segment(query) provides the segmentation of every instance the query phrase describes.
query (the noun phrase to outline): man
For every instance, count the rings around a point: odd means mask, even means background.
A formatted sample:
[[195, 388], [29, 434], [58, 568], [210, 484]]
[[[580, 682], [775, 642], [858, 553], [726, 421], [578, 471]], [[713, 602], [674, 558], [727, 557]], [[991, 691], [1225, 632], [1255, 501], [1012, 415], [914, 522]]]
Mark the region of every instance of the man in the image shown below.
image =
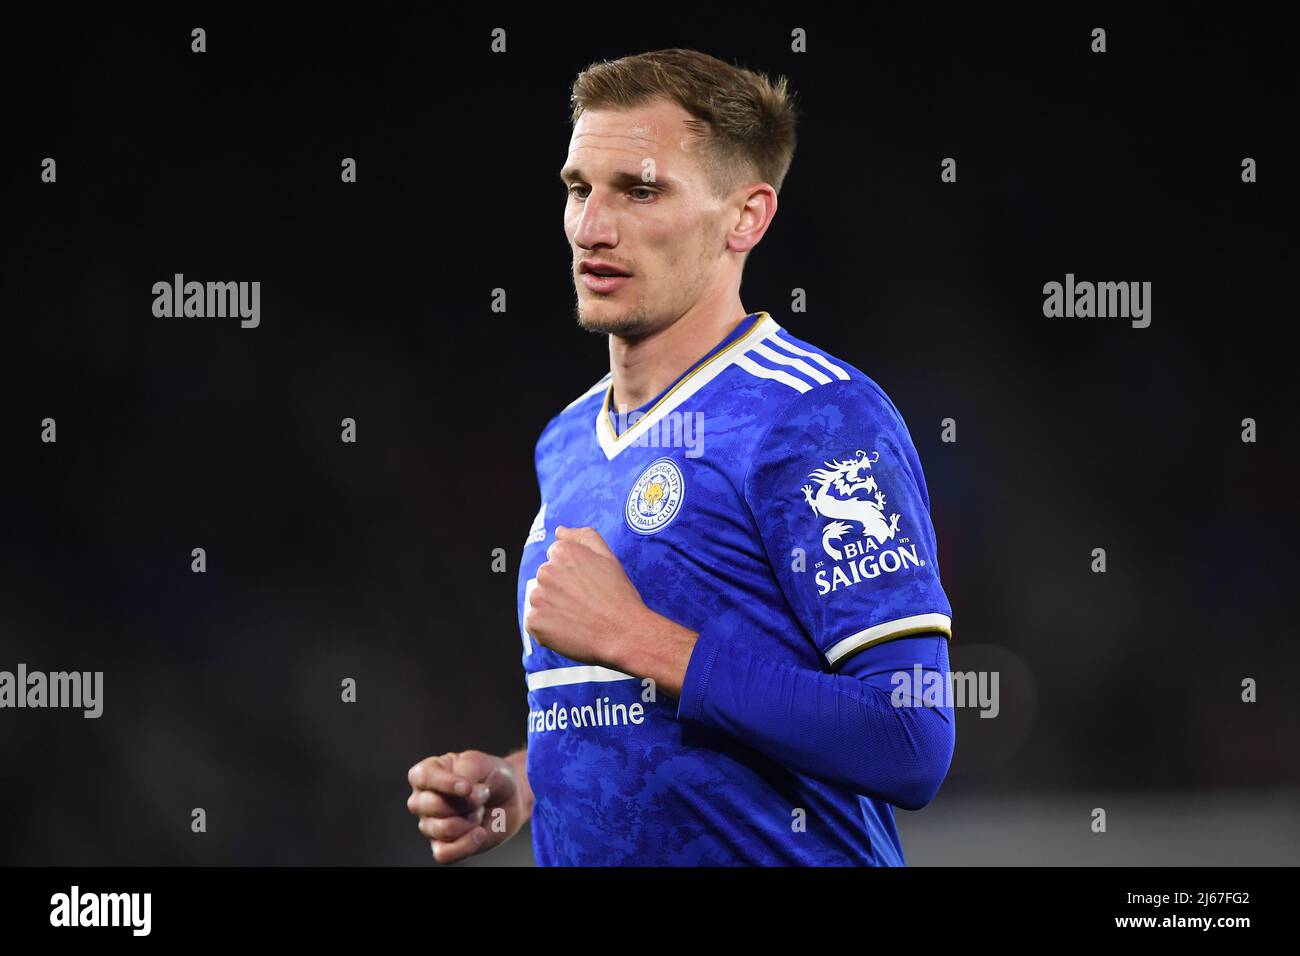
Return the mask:
[[595, 65], [575, 81], [571, 147], [561, 175], [567, 190], [565, 228], [574, 256], [578, 322], [609, 337], [610, 372], [548, 423], [535, 449], [542, 503], [523, 551], [519, 584], [521, 638], [530, 712], [527, 748], [503, 758], [472, 750], [427, 758], [410, 769], [410, 809], [440, 862], [452, 862], [509, 840], [530, 818], [539, 865], [903, 864], [892, 805], [915, 810], [931, 800], [947, 772], [955, 740], [952, 707], [924, 696], [915, 678], [931, 671], [947, 679], [951, 608], [940, 585], [927, 488], [907, 427], [887, 396], [864, 373], [783, 330], [767, 312], [747, 313], [739, 294], [744, 262], [771, 224], [795, 144], [795, 112], [785, 85], [693, 51], [666, 50]]

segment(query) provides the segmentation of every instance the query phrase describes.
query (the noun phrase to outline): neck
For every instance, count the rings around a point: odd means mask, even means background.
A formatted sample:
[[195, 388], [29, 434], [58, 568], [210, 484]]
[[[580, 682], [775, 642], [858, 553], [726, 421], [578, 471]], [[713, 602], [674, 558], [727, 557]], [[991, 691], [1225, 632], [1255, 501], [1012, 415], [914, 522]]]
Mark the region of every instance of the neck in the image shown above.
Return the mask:
[[609, 335], [612, 386], [612, 406], [615, 412], [637, 408], [666, 389], [740, 324], [748, 314], [738, 300], [726, 308], [709, 311], [689, 311], [678, 319], [655, 331], [636, 338]]

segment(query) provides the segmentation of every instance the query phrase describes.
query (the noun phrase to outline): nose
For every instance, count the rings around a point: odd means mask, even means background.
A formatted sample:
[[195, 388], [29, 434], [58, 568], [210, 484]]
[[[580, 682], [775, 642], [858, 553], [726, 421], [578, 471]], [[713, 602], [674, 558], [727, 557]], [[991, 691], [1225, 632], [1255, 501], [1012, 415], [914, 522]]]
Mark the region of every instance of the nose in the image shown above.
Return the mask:
[[582, 208], [573, 237], [574, 243], [584, 249], [592, 249], [599, 245], [610, 247], [616, 246], [618, 240], [614, 213], [610, 206], [610, 202], [593, 187], [582, 203]]

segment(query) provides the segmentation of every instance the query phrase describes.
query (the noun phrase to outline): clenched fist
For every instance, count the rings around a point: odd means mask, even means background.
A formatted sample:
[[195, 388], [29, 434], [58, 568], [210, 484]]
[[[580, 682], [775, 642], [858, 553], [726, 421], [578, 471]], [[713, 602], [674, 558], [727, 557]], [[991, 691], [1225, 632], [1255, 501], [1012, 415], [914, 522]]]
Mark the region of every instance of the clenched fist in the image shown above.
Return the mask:
[[493, 848], [515, 835], [531, 815], [532, 798], [523, 761], [525, 751], [504, 759], [474, 749], [426, 758], [409, 769], [407, 778], [413, 790], [407, 802], [408, 810], [419, 818], [418, 829], [430, 840], [433, 857], [440, 863], [450, 863]]
[[556, 541], [548, 548], [546, 561], [537, 569], [535, 586], [530, 594], [523, 621], [524, 630], [542, 645], [574, 661], [619, 668], [629, 644], [648, 626], [650, 613], [617, 558], [594, 528], [556, 527]]

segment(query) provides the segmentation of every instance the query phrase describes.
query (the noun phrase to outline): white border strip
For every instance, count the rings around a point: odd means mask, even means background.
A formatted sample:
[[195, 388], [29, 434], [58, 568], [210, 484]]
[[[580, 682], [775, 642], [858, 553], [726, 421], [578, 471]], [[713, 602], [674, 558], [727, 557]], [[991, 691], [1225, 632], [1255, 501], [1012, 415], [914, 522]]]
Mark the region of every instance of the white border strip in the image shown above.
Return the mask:
[[595, 422], [597, 440], [607, 459], [611, 460], [624, 449], [632, 445], [654, 425], [679, 406], [732, 364], [755, 343], [780, 330], [779, 326], [769, 314], [760, 312], [761, 316], [749, 330], [699, 367], [677, 386], [675, 391], [648, 415], [640, 419], [616, 438], [610, 436], [610, 423], [601, 421], [605, 416], [603, 400], [597, 412]]
[[527, 673], [527, 685], [529, 690], [591, 682], [606, 682], [635, 678], [631, 675], [600, 666], [584, 665], [558, 668]]
[[951, 637], [951, 621], [950, 616], [935, 612], [902, 618], [876, 625], [849, 636], [835, 643], [825, 654], [828, 661], [832, 665], [850, 653], [868, 645], [892, 637], [935, 631], [941, 632], [947, 637]]
[[534, 577], [527, 580], [525, 585], [524, 600], [524, 611], [520, 618], [520, 630], [523, 638], [524, 652], [525, 656], [530, 655], [533, 651], [531, 635], [524, 629], [523, 620], [526, 616], [527, 612], [531, 605], [530, 601], [531, 595], [537, 584], [537, 579]]

